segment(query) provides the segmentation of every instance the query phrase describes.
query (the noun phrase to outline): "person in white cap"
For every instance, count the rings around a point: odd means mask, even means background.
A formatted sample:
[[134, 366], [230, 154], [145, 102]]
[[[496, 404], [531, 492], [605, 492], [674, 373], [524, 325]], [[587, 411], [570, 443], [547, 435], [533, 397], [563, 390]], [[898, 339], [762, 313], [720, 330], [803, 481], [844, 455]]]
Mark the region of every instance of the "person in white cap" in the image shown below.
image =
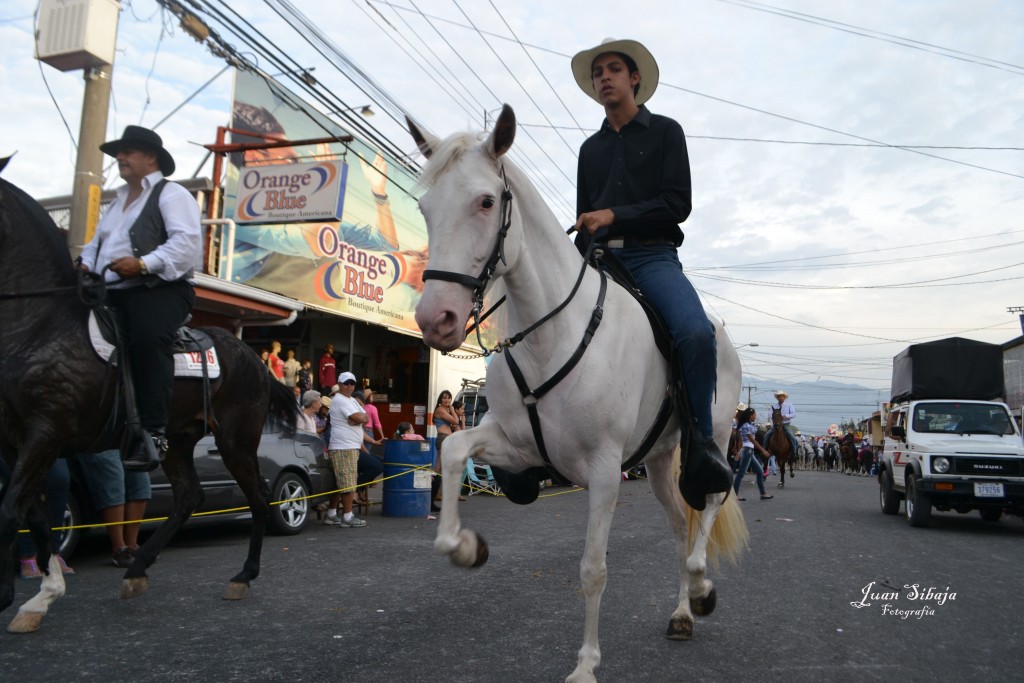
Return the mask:
[[[782, 415], [782, 423], [788, 438], [791, 444], [791, 452], [794, 459], [799, 452], [800, 453], [795, 433], [795, 427], [792, 422], [796, 415], [796, 411], [791, 403], [787, 392], [783, 390], [776, 390], [773, 395], [777, 401], [770, 408], [780, 410]], [[765, 437], [764, 443], [770, 443], [770, 439], [774, 431], [774, 427], [770, 428]]]
[[[363, 425], [368, 421], [367, 415], [361, 406], [352, 396], [356, 388], [356, 378], [352, 372], [343, 372], [337, 378], [340, 385], [340, 392], [331, 397], [330, 410], [331, 433], [328, 448], [328, 454], [334, 470], [338, 486], [342, 491], [331, 499], [332, 505], [327, 514], [324, 524], [351, 528], [365, 526], [367, 522], [354, 516], [352, 511], [354, 494], [357, 484], [357, 464], [364, 437]], [[334, 508], [339, 497], [344, 515], [339, 519]]]
[[679, 486], [688, 505], [703, 511], [707, 494], [729, 491], [732, 474], [724, 456], [714, 442], [711, 405], [716, 383], [716, 358], [715, 333], [695, 290], [682, 271], [677, 250], [684, 242], [680, 225], [690, 214], [692, 203], [690, 172], [684, 132], [676, 120], [651, 113], [644, 105], [658, 86], [659, 68], [650, 51], [636, 40], [606, 40], [598, 46], [577, 53], [570, 64], [579, 87], [602, 106], [606, 117], [598, 131], [584, 142], [579, 152], [577, 184], [577, 245], [582, 251], [591, 240], [606, 241], [613, 254], [628, 268], [639, 288], [661, 315], [673, 340], [673, 363], [685, 387], [684, 452], [686, 456]]

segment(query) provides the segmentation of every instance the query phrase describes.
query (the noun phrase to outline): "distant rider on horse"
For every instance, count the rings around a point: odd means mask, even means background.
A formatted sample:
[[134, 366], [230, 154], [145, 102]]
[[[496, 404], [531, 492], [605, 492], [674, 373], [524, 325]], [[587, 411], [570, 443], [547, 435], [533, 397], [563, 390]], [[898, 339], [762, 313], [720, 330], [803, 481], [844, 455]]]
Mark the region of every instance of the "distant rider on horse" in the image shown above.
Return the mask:
[[[791, 457], [796, 458], [799, 452], [795, 431], [795, 427], [791, 422], [796, 415], [796, 411], [789, 400], [789, 396], [787, 392], [783, 390], [778, 390], [772, 393], [776, 400], [771, 406], [772, 410], [780, 410], [782, 418], [782, 422], [784, 430], [791, 445]], [[774, 424], [766, 434], [764, 443], [770, 443], [771, 438], [774, 431]]]

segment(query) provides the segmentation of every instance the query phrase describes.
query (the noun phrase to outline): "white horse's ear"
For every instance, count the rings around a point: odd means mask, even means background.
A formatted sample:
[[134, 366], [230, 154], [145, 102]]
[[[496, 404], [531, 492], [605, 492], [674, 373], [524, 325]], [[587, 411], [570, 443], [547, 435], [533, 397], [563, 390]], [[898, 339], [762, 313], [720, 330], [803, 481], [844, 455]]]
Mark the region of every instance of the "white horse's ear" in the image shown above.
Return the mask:
[[434, 149], [438, 146], [440, 139], [427, 132], [423, 131], [406, 115], [407, 126], [413, 138], [424, 157], [429, 158], [432, 154]]
[[491, 153], [496, 158], [506, 153], [512, 146], [514, 140], [516, 129], [516, 121], [514, 111], [508, 104], [504, 104], [496, 122], [494, 129], [487, 143], [487, 147]]

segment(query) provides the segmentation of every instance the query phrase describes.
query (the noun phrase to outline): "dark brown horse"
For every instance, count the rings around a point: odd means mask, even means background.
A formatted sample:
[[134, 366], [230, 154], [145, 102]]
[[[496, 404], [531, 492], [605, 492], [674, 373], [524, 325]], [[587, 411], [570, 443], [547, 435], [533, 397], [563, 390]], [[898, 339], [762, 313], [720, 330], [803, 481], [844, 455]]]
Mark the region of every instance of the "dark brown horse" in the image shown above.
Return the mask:
[[795, 476], [793, 460], [795, 459], [796, 454], [792, 452], [792, 446], [782, 420], [781, 409], [773, 407], [771, 420], [773, 432], [764, 447], [775, 456], [781, 479], [778, 488], [784, 488], [786, 475], [786, 465], [789, 464], [791, 478]]
[[[41, 206], [19, 189], [0, 178], [0, 452], [13, 472], [0, 496], [0, 611], [14, 601], [14, 567], [12, 547], [21, 524], [28, 523], [44, 575], [39, 593], [20, 608], [7, 630], [26, 633], [38, 629], [49, 605], [64, 593], [63, 577], [49, 540], [50, 521], [41, 497], [47, 472], [56, 458], [118, 447], [119, 435], [105, 436], [118, 380], [92, 350], [87, 329], [89, 309], [76, 292], [77, 276], [61, 234]], [[163, 466], [174, 492], [175, 512], [148, 538], [123, 578], [121, 598], [140, 596], [147, 588], [146, 570], [203, 499], [192, 457], [195, 443], [211, 429], [223, 460], [247, 497], [253, 518], [248, 555], [241, 572], [232, 578], [224, 598], [237, 599], [247, 596], [250, 582], [259, 575], [262, 542], [269, 509], [270, 491], [258, 468], [257, 449], [268, 410], [291, 426], [298, 411], [291, 390], [272, 379], [256, 354], [225, 330], [207, 329], [219, 357], [221, 376], [211, 382], [209, 407], [205, 406], [202, 379], [176, 380], [167, 435], [170, 448]]]

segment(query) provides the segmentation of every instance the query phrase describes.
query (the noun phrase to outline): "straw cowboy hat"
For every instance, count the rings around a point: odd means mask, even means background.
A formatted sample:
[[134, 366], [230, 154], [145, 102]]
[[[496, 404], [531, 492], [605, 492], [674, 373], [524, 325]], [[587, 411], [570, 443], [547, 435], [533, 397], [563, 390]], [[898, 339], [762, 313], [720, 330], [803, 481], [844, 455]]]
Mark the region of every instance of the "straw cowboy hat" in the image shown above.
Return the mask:
[[648, 49], [639, 42], [627, 39], [621, 40], [607, 38], [599, 45], [578, 53], [571, 59], [571, 68], [577, 84], [586, 94], [599, 103], [600, 101], [593, 88], [592, 66], [595, 59], [600, 55], [608, 53], [621, 53], [627, 55], [636, 63], [641, 79], [635, 99], [637, 106], [646, 103], [654, 93], [659, 83], [659, 69], [656, 61]]
[[157, 156], [158, 166], [163, 176], [170, 176], [174, 171], [176, 166], [172, 156], [162, 145], [162, 138], [154, 131], [136, 125], [127, 125], [120, 139], [106, 142], [99, 147], [102, 152], [114, 158], [125, 147], [145, 150], [154, 152]]
[[783, 396], [788, 398], [789, 394], [784, 390], [777, 390], [773, 392], [773, 396], [777, 397], [782, 396]]

